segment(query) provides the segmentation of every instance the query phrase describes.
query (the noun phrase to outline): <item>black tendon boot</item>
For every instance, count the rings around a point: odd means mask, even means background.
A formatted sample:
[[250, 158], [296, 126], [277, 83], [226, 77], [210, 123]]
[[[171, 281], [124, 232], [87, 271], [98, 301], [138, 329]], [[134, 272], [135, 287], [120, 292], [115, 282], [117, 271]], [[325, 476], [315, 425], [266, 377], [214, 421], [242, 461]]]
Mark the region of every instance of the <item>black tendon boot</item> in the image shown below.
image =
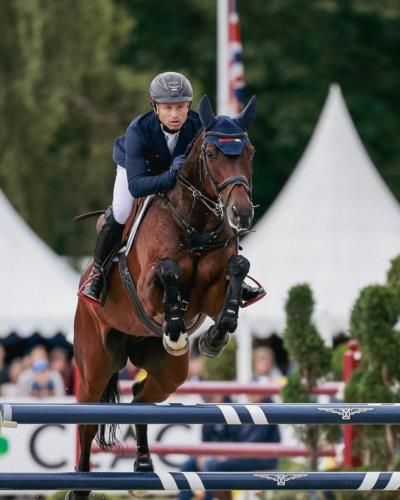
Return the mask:
[[108, 260], [115, 248], [120, 243], [124, 227], [124, 224], [119, 224], [114, 218], [111, 205], [107, 210], [104, 216], [104, 223], [98, 235], [95, 249], [93, 267], [87, 279], [81, 287], [78, 294], [80, 298], [96, 304], [104, 304], [103, 295], [106, 273], [110, 266], [108, 266], [106, 270], [104, 265]]

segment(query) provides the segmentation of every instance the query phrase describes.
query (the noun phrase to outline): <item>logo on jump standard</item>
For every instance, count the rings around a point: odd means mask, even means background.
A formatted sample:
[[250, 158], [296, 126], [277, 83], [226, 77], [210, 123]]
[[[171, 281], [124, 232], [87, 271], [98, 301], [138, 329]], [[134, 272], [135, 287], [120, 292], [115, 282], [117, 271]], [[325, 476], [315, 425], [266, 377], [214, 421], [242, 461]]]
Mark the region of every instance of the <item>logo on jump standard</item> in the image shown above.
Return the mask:
[[322, 408], [318, 408], [318, 410], [323, 411], [330, 413], [336, 414], [341, 416], [342, 420], [351, 420], [351, 417], [357, 414], [363, 413], [374, 410], [374, 408], [345, 408], [341, 407], [335, 408], [324, 408], [320, 407]]
[[256, 477], [259, 477], [264, 479], [268, 479], [273, 481], [276, 482], [277, 486], [285, 486], [287, 482], [293, 480], [298, 479], [304, 477], [305, 477], [309, 474], [299, 473], [259, 473], [257, 474], [252, 474]]

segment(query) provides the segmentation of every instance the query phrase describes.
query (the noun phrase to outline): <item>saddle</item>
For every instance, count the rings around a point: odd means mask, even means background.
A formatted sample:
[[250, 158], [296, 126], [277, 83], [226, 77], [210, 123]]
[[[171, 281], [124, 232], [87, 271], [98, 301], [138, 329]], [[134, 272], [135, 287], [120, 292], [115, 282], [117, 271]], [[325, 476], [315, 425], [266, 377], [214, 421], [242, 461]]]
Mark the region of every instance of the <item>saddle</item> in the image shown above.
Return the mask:
[[[113, 252], [113, 257], [115, 257], [115, 253], [129, 244], [129, 250], [131, 248], [134, 238], [147, 210], [153, 201], [154, 195], [142, 198], [135, 198], [133, 201], [131, 212], [123, 230], [121, 245], [118, 249]], [[99, 234], [104, 223], [104, 212], [98, 218], [96, 224], [96, 232]], [[130, 251], [125, 250], [127, 255]]]
[[[153, 195], [147, 197], [134, 199], [132, 209], [129, 217], [125, 225], [122, 238], [122, 243], [127, 243], [131, 238], [133, 242], [133, 240], [136, 234], [137, 230], [141, 223], [147, 210], [151, 204], [155, 196]], [[134, 234], [130, 235], [133, 230]]]

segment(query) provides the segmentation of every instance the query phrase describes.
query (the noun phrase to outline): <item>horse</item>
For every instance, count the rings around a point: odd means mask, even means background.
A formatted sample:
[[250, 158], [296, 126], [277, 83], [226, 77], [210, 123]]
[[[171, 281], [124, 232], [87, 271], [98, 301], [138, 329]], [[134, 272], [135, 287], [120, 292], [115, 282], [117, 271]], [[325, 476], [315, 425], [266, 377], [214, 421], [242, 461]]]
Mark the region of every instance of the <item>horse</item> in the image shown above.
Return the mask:
[[[200, 338], [199, 345], [202, 354], [213, 357], [220, 353], [237, 327], [242, 283], [249, 270], [249, 262], [238, 253], [238, 236], [251, 228], [254, 211], [251, 195], [252, 161], [255, 150], [247, 135], [248, 127], [255, 117], [255, 96], [251, 99], [245, 108], [234, 118], [215, 116], [209, 98], [203, 95], [199, 107], [199, 115], [203, 126], [189, 147], [185, 163], [178, 175], [175, 187], [166, 194], [154, 196], [138, 229], [135, 241], [129, 253], [119, 252], [119, 262], [127, 264], [122, 272], [116, 264], [111, 267], [108, 280], [108, 293], [103, 307], [94, 306], [83, 300], [78, 301], [74, 324], [74, 351], [79, 377], [77, 401], [83, 403], [118, 402], [118, 371], [125, 366], [128, 359], [137, 367], [146, 370], [146, 378], [132, 385], [133, 403], [157, 403], [165, 401], [186, 380], [188, 369], [188, 333], [197, 327], [207, 315], [215, 322]], [[84, 424], [79, 426], [80, 451], [77, 466], [77, 471], [89, 471], [91, 446], [94, 437], [103, 449], [116, 443], [115, 426], [110, 427]], [[153, 471], [147, 436], [147, 425], [136, 425], [137, 449], [134, 465], [134, 471]], [[136, 288], [140, 312], [133, 306], [126, 285], [133, 284]], [[86, 498], [90, 492], [69, 491], [66, 498]], [[86, 279], [90, 270], [90, 265], [82, 274], [81, 283]], [[232, 154], [223, 154], [227, 147]]]

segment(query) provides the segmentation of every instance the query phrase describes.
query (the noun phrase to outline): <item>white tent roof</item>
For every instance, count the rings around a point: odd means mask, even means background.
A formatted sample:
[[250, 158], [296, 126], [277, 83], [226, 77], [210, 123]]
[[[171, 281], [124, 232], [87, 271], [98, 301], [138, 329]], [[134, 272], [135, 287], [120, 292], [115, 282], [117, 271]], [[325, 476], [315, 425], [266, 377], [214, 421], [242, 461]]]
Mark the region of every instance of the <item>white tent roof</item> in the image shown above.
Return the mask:
[[353, 124], [339, 87], [333, 84], [310, 142], [296, 169], [272, 206], [255, 226], [256, 232], [249, 235], [243, 242], [244, 254], [251, 262], [250, 274], [256, 277], [267, 289], [268, 297], [241, 313], [241, 330], [250, 330], [260, 336], [282, 332], [285, 322], [284, 304], [289, 290], [295, 284], [307, 282], [312, 288], [316, 304], [314, 320], [322, 335], [327, 341], [337, 333], [347, 330], [351, 309], [362, 287], [375, 283], [384, 283], [391, 259], [400, 253], [400, 206], [378, 173], [367, 154]]
[[30, 335], [36, 331], [43, 336], [52, 336], [59, 331], [68, 334], [72, 331], [78, 281], [78, 275], [40, 239], [20, 217], [0, 190], [0, 284], [0, 337], [8, 335], [12, 330], [23, 336]]

